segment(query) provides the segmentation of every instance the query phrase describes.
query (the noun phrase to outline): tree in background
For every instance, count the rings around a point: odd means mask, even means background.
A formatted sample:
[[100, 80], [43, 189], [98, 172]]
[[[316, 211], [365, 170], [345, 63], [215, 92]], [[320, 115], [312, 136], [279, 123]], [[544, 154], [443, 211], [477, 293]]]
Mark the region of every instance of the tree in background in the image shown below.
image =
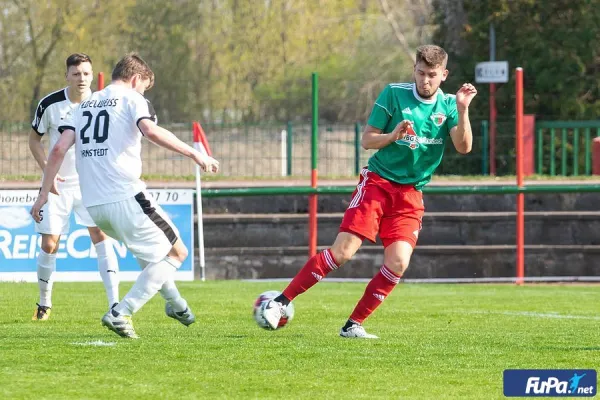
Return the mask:
[[[451, 74], [443, 89], [453, 93], [462, 82], [473, 80], [475, 63], [488, 60], [488, 34], [490, 22], [496, 27], [498, 60], [508, 60], [512, 69], [519, 64], [525, 68], [526, 110], [544, 118], [596, 118], [600, 112], [598, 82], [600, 78], [600, 9], [590, 0], [555, 0], [544, 4], [530, 0], [270, 0], [255, 2], [244, 0], [165, 0], [160, 2], [136, 0], [51, 0], [40, 2], [32, 0], [0, 0], [0, 106], [3, 111], [2, 120], [28, 121], [39, 96], [64, 85], [64, 59], [73, 52], [86, 52], [93, 58], [95, 72], [104, 71], [108, 77], [114, 64], [127, 51], [137, 51], [150, 63], [157, 75], [156, 87], [148, 93], [163, 121], [185, 122], [195, 119], [213, 122], [254, 122], [310, 119], [310, 75], [314, 71], [320, 75], [320, 109], [322, 122], [366, 120], [374, 99], [386, 83], [412, 80], [414, 50], [418, 45], [432, 41], [449, 49]], [[500, 115], [510, 116], [514, 111], [514, 84], [499, 85], [497, 102]], [[479, 99], [473, 106], [473, 116], [487, 116], [487, 90], [481, 87]]]
[[381, 0], [374, 2], [363, 0], [272, 0], [258, 3], [238, 0], [213, 0], [202, 2], [187, 0], [170, 0], [159, 2], [128, 0], [85, 1], [81, 0], [51, 0], [41, 3], [30, 0], [0, 0], [4, 12], [0, 17], [0, 93], [5, 94], [0, 100], [3, 110], [10, 110], [4, 118], [21, 121], [29, 119], [33, 108], [41, 95], [63, 85], [64, 60], [71, 52], [82, 51], [92, 56], [95, 72], [104, 71], [108, 77], [115, 61], [128, 51], [137, 51], [151, 64], [157, 75], [156, 87], [148, 93], [164, 121], [188, 121], [192, 119], [227, 122], [308, 119], [310, 115], [310, 75], [314, 70], [320, 74], [322, 119], [332, 121], [350, 121], [367, 118], [370, 104], [386, 82], [411, 79], [412, 63], [409, 49], [420, 44], [431, 30], [427, 0], [414, 3], [407, 0]]
[[[462, 82], [473, 80], [475, 63], [489, 60], [489, 25], [493, 23], [496, 33], [496, 59], [509, 61], [511, 82], [499, 86], [497, 101], [499, 113], [508, 116], [514, 114], [514, 68], [520, 66], [524, 68], [525, 98], [525, 111], [544, 119], [596, 119], [600, 113], [599, 89], [600, 77], [600, 8], [589, 0], [554, 0], [546, 3], [528, 0], [497, 0], [493, 1], [467, 0], [434, 0], [434, 7], [439, 28], [435, 36], [435, 41], [448, 49], [450, 53], [449, 67], [451, 71], [447, 84], [455, 86]], [[481, 99], [474, 104], [474, 113], [484, 116], [487, 112], [487, 90], [480, 90]]]
[[[0, 16], [0, 105], [8, 114], [1, 119], [6, 120], [29, 121], [39, 99], [48, 92], [64, 86], [65, 60], [68, 55], [75, 52], [84, 52], [91, 55], [96, 72], [107, 67], [103, 58], [110, 54], [115, 55], [123, 50], [119, 45], [119, 39], [128, 34], [124, 18], [129, 11], [128, 7], [134, 4], [133, 0], [109, 0], [97, 1], [53, 0], [41, 2], [30, 0], [0, 0], [0, 7], [3, 11]], [[106, 15], [112, 16], [107, 24]]]

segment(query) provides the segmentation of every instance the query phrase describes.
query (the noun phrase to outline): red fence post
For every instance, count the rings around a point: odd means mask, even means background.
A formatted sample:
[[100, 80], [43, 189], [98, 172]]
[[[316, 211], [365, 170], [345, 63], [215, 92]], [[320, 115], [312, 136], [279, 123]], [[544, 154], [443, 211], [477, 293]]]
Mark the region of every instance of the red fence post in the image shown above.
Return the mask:
[[[524, 134], [523, 127], [524, 127], [523, 120], [524, 109], [523, 100], [523, 68], [517, 67], [515, 76], [516, 113], [516, 165], [517, 185], [518, 189], [523, 187], [524, 157], [523, 138]], [[524, 193], [517, 193], [517, 215], [516, 244], [517, 252], [516, 259], [517, 263], [516, 284], [521, 285], [524, 281]]]
[[523, 116], [523, 176], [529, 176], [535, 174], [535, 115], [529, 114]]
[[595, 175], [600, 175], [600, 137], [597, 137], [593, 139], [592, 144], [592, 174]]

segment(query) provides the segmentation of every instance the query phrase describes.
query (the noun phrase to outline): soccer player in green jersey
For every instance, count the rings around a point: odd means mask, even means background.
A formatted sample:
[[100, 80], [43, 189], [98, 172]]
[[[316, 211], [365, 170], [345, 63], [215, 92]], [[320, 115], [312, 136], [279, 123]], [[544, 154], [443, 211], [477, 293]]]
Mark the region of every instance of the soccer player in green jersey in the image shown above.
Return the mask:
[[280, 296], [265, 304], [260, 314], [274, 330], [285, 313], [287, 304], [352, 258], [365, 239], [374, 242], [378, 233], [384, 246], [384, 265], [367, 286], [363, 295], [340, 332], [341, 337], [374, 339], [378, 336], [367, 333], [361, 324], [392, 291], [407, 268], [421, 228], [424, 209], [421, 188], [430, 181], [432, 174], [441, 162], [446, 140], [450, 137], [457, 151], [463, 155], [471, 151], [472, 137], [468, 108], [477, 91], [473, 85], [465, 82], [455, 95], [444, 94], [439, 87], [449, 74], [446, 68], [448, 55], [440, 46], [427, 45], [417, 48], [414, 70], [414, 83], [393, 83], [385, 87], [375, 102], [362, 138], [362, 147], [379, 150], [369, 159], [368, 166], [362, 170], [360, 180], [341, 224], [339, 234], [331, 247], [309, 259]]

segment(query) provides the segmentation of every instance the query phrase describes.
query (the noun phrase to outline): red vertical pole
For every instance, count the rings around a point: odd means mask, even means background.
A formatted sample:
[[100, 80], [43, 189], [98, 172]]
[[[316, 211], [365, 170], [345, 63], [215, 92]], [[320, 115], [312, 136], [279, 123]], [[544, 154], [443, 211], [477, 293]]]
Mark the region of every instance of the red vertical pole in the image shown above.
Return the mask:
[[496, 124], [497, 112], [496, 107], [495, 96], [496, 90], [495, 83], [490, 83], [489, 114], [490, 121], [489, 128], [489, 161], [490, 175], [495, 176], [496, 174], [496, 159], [495, 155], [496, 135]]
[[[312, 116], [311, 139], [311, 187], [317, 189], [318, 143], [318, 77], [317, 73], [312, 73]], [[317, 251], [317, 194], [311, 194], [309, 197], [309, 256], [312, 257], [316, 255]]]
[[[309, 256], [312, 257], [317, 254], [317, 195], [312, 193], [309, 197]], [[311, 188], [317, 188], [317, 170], [313, 169], [311, 172]]]
[[597, 137], [592, 140], [592, 174], [595, 175], [600, 175], [600, 137]]
[[[523, 105], [523, 69], [519, 66], [516, 70], [516, 165], [517, 185], [518, 189], [523, 187], [523, 123], [524, 106]], [[517, 230], [516, 234], [517, 238], [517, 275], [516, 284], [521, 285], [524, 281], [524, 193], [517, 193]]]
[[98, 81], [97, 86], [98, 84], [98, 90], [102, 90], [104, 87], [104, 76], [103, 72], [99, 72], [98, 75]]
[[535, 115], [529, 114], [523, 114], [523, 173], [524, 177], [529, 176], [535, 174]]

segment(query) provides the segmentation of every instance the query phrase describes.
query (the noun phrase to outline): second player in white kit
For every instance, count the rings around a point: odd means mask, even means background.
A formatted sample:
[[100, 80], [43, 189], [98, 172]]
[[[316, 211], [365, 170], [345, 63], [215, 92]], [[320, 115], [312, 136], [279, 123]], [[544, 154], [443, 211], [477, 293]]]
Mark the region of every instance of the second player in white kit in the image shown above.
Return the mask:
[[[115, 305], [119, 298], [118, 291], [118, 263], [112, 243], [97, 226], [82, 203], [79, 178], [76, 168], [75, 149], [70, 149], [66, 154], [56, 179], [56, 186], [61, 195], [51, 194], [47, 202], [40, 212], [40, 219], [36, 225], [36, 231], [42, 235], [41, 247], [37, 262], [37, 271], [40, 299], [32, 319], [37, 320], [45, 320], [49, 318], [52, 305], [53, 276], [56, 269], [56, 259], [61, 235], [67, 235], [70, 230], [70, 216], [74, 213], [76, 223], [87, 227], [97, 255], [99, 271], [106, 290], [109, 307]], [[68, 86], [44, 97], [37, 106], [32, 125], [32, 131], [29, 138], [29, 147], [34, 157], [43, 170], [46, 164], [46, 156], [40, 140], [44, 136], [49, 137], [49, 150], [53, 149], [61, 136], [59, 126], [72, 118], [73, 113], [79, 106], [81, 102], [91, 96], [90, 86], [93, 79], [91, 59], [84, 53], [74, 53], [66, 59], [66, 78]]]

